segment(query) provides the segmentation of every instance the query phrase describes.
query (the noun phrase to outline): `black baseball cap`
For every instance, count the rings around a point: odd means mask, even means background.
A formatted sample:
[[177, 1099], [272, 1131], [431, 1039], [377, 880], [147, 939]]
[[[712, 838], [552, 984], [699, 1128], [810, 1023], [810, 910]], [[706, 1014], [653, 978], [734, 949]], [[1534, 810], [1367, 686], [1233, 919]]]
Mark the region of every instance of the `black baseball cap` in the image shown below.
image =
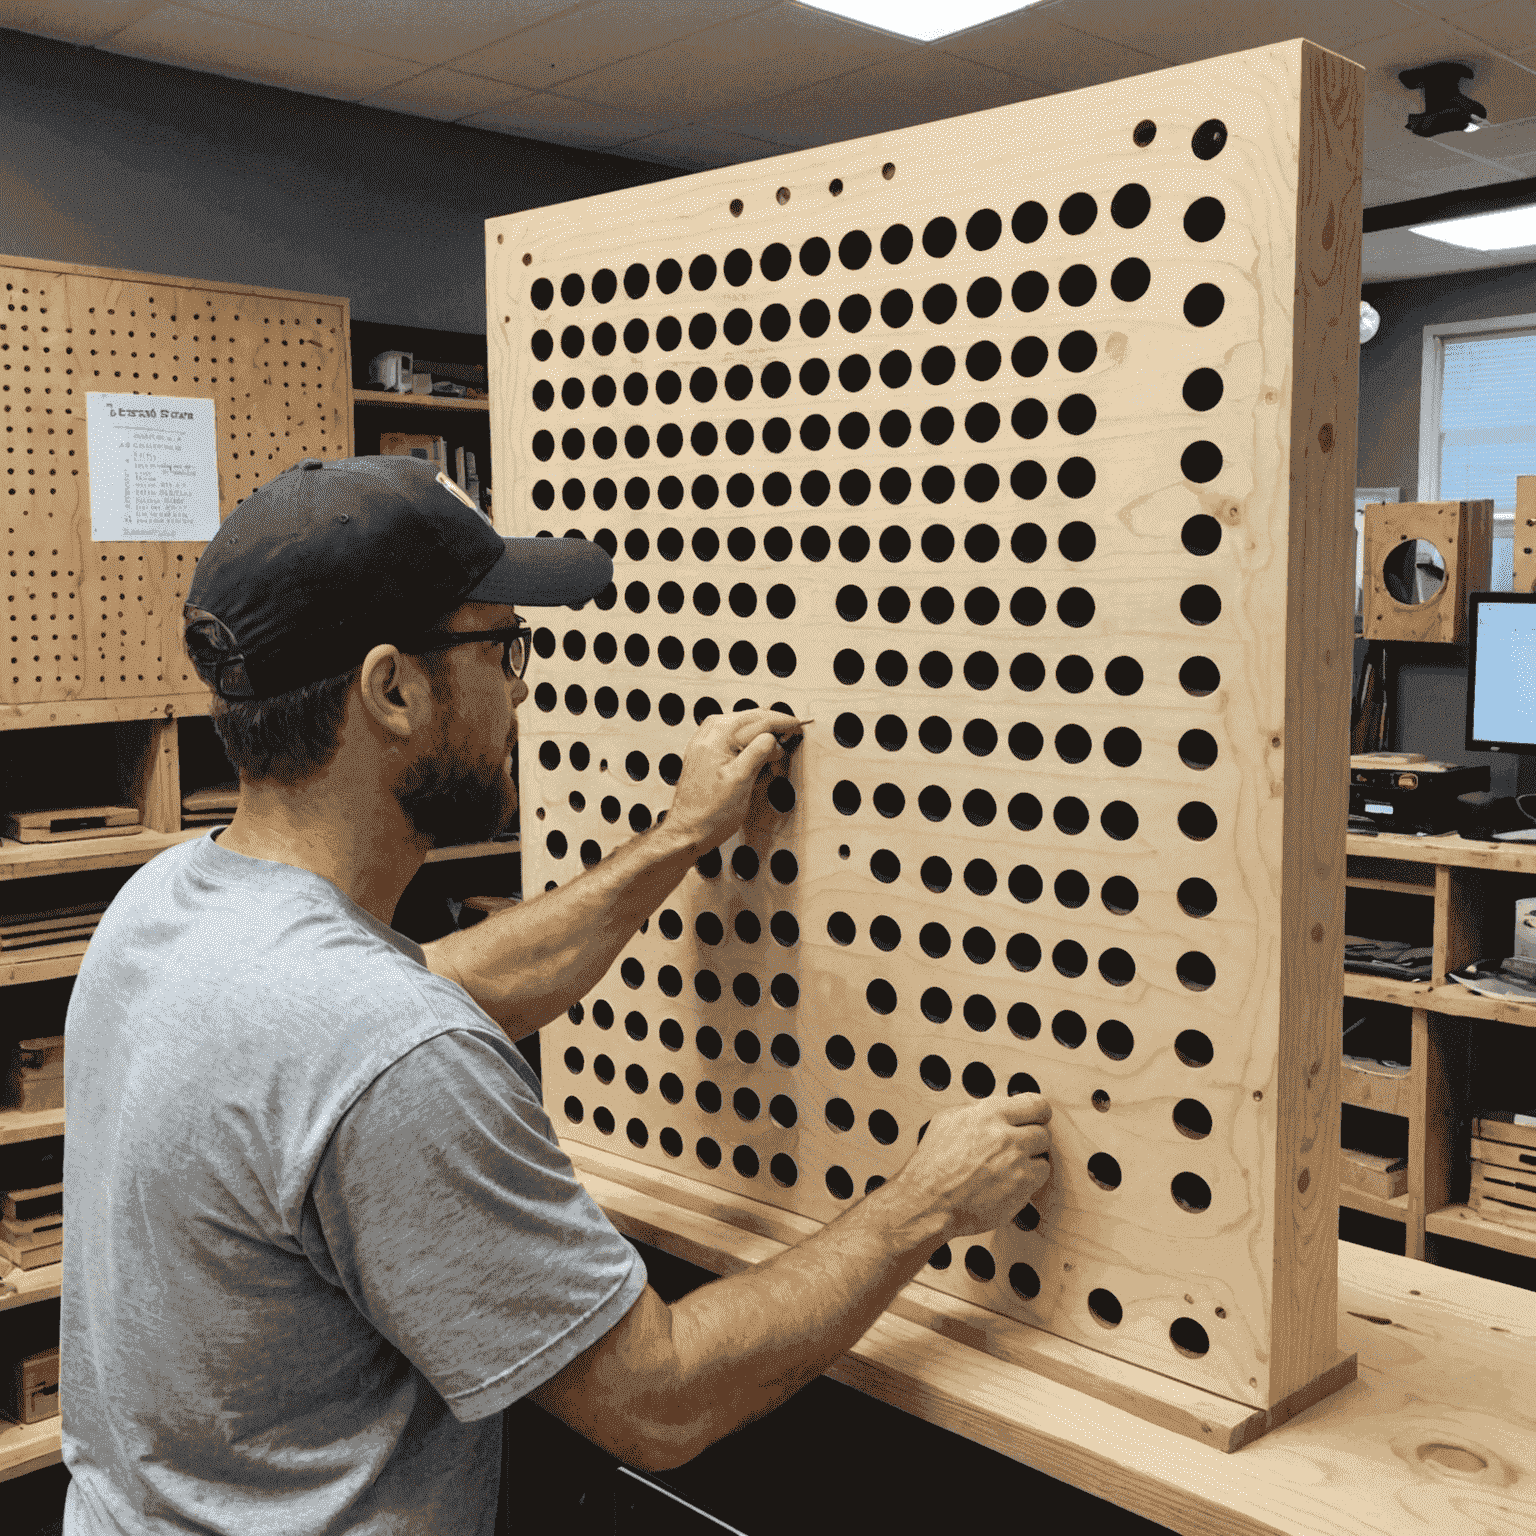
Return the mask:
[[576, 538], [504, 538], [457, 484], [427, 461], [408, 456], [372, 456], [326, 461], [308, 457], [257, 489], [224, 521], [199, 558], [183, 611], [188, 652], [203, 679], [230, 700], [264, 699], [352, 669], [376, 645], [416, 639], [467, 602], [542, 606], [579, 605], [600, 593], [612, 579], [612, 562], [604, 549]]

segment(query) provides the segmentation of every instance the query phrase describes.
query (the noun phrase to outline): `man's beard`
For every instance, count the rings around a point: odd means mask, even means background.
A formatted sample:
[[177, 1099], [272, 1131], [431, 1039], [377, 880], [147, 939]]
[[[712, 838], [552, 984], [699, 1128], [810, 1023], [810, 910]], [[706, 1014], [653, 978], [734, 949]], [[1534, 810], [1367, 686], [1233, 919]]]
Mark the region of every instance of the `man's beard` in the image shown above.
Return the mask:
[[507, 777], [504, 757], [476, 763], [445, 739], [438, 749], [411, 766], [393, 792], [409, 824], [435, 848], [490, 841], [514, 822], [517, 806], [516, 794]]

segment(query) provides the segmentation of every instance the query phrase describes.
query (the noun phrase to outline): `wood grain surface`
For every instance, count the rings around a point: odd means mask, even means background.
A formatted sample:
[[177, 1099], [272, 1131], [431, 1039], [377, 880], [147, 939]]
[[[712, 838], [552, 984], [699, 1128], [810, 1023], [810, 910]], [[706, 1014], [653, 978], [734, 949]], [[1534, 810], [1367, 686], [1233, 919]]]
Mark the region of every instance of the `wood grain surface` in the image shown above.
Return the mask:
[[594, 537], [616, 554], [615, 587], [582, 612], [541, 611], [521, 740], [525, 891], [566, 882], [664, 810], [692, 724], [715, 710], [780, 703], [816, 722], [738, 836], [687, 878], [568, 1021], [545, 1031], [545, 1092], [561, 1134], [824, 1221], [903, 1164], [935, 1109], [999, 1093], [1041, 1090], [1054, 1108], [1052, 1180], [1012, 1224], [934, 1255], [925, 1284], [1251, 1408], [1272, 1408], [1334, 1368], [1341, 952], [1359, 243], [1359, 69], [1309, 44], [1292, 43], [928, 126], [487, 221], [493, 429], [503, 532]]
[[182, 603], [204, 541], [92, 541], [85, 398], [89, 391], [213, 399], [216, 411], [221, 521], [256, 487], [307, 455], [333, 460], [352, 453], [348, 300], [0, 256], [7, 307], [0, 320], [7, 367], [0, 379], [0, 414], [7, 428], [4, 455], [10, 497], [0, 589], [5, 599], [0, 628], [8, 660], [0, 672], [0, 728], [205, 712], [208, 690], [189, 663], [182, 645]]

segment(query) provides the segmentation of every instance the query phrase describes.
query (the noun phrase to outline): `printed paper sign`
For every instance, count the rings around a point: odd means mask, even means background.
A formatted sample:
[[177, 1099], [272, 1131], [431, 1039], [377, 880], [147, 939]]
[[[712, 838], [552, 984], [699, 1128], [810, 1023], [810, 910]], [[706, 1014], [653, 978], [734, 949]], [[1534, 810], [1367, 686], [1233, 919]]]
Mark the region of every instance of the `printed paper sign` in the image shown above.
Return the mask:
[[207, 541], [219, 529], [219, 504], [213, 400], [130, 394], [87, 393], [87, 409], [92, 537], [94, 541]]

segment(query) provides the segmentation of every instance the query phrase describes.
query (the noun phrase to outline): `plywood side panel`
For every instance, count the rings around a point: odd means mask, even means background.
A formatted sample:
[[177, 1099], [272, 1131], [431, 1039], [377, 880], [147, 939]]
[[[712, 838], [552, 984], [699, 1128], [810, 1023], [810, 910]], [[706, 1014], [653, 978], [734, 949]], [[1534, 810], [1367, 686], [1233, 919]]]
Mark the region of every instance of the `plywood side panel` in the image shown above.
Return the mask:
[[110, 718], [132, 699], [134, 715], [207, 698], [207, 690], [184, 656], [180, 610], [203, 542], [94, 542], [91, 537], [86, 393], [129, 392], [216, 401], [221, 520], [262, 481], [307, 455], [334, 459], [352, 453], [348, 300], [0, 258], [6, 308], [0, 319], [0, 415], [4, 420], [5, 611], [0, 631], [0, 728], [54, 722], [67, 716]]
[[1353, 491], [1357, 446], [1363, 102], [1359, 67], [1308, 44], [1301, 64], [1293, 369], [1290, 397], [1290, 527], [1287, 579], [1285, 723], [1278, 746], [1285, 847], [1280, 919], [1279, 1043], [1271, 1388], [1277, 1400], [1319, 1376], [1335, 1359], [1340, 1076], [1338, 1029], [1343, 988], [1344, 878], [1353, 615]]
[[496, 500], [505, 531], [595, 537], [616, 553], [616, 586], [583, 612], [542, 613], [521, 748], [527, 890], [567, 882], [663, 810], [694, 721], [748, 703], [785, 705], [817, 723], [741, 834], [689, 876], [568, 1022], [545, 1031], [545, 1094], [562, 1134], [825, 1221], [903, 1164], [938, 1107], [1035, 1088], [1053, 1102], [1053, 1178], [1015, 1222], [936, 1255], [923, 1283], [1232, 1399], [1269, 1408], [1336, 1350], [1324, 1290], [1337, 1155], [1315, 1152], [1329, 1079], [1311, 1069], [1324, 1014], [1336, 1023], [1340, 957], [1312, 928], [1342, 918], [1343, 826], [1310, 820], [1344, 771], [1340, 708], [1350, 518], [1330, 523], [1354, 445], [1354, 355], [1337, 335], [1358, 286], [1358, 71], [1298, 42], [987, 113], [488, 221], [493, 444], [508, 484]]

